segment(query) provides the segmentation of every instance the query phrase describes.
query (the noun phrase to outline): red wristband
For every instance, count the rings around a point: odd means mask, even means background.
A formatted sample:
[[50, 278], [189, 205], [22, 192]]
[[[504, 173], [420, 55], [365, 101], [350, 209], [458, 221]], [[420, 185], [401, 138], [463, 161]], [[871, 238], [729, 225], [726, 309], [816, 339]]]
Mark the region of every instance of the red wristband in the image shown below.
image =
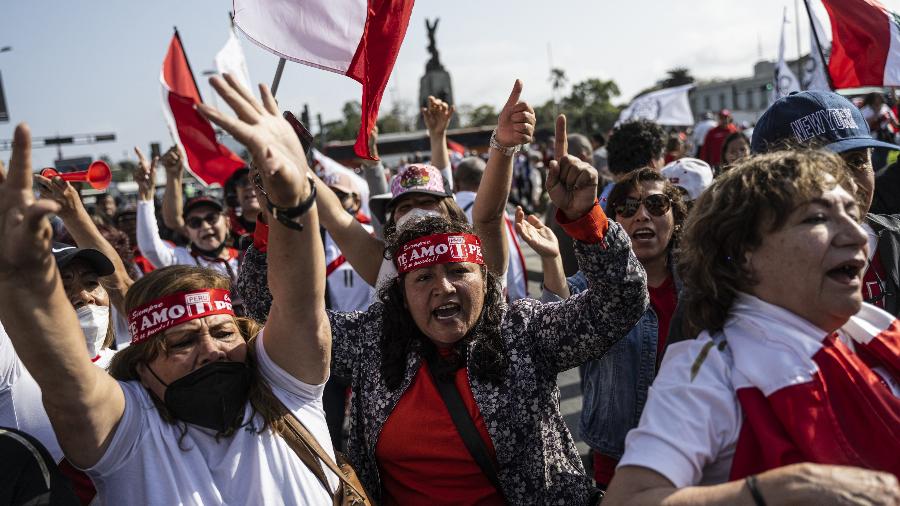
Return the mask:
[[608, 219], [603, 210], [595, 199], [595, 203], [591, 210], [581, 217], [571, 221], [557, 208], [556, 217], [557, 223], [562, 227], [569, 236], [576, 240], [589, 244], [596, 244], [601, 242], [609, 226]]

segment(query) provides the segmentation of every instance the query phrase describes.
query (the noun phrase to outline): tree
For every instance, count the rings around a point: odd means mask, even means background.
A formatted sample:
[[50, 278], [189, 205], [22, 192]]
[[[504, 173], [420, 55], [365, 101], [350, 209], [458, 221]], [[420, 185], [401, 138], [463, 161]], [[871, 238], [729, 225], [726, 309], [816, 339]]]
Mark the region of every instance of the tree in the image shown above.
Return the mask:
[[553, 92], [553, 101], [556, 106], [556, 112], [558, 113], [559, 96], [562, 90], [568, 82], [568, 78], [564, 70], [560, 68], [551, 68], [549, 79]]
[[357, 101], [351, 101], [345, 103], [342, 109], [343, 119], [324, 123], [325, 135], [327, 140], [348, 140], [356, 138], [361, 122], [361, 104]]
[[657, 84], [659, 89], [672, 87], [694, 83], [695, 79], [690, 73], [689, 69], [682, 67], [676, 67], [667, 71], [667, 77], [658, 81]]
[[621, 109], [611, 103], [612, 99], [620, 95], [620, 90], [614, 81], [591, 78], [573, 85], [571, 93], [562, 100], [561, 105], [562, 112], [566, 113], [569, 124], [572, 125], [572, 130], [578, 130], [585, 134], [610, 129], [617, 119]]
[[378, 128], [380, 133], [408, 132], [414, 129], [416, 117], [410, 114], [411, 104], [407, 101], [395, 101], [392, 105], [390, 110], [386, 114], [382, 114], [377, 123]]
[[497, 125], [498, 113], [492, 105], [485, 104], [475, 107], [464, 104], [457, 107], [457, 112], [460, 116], [461, 123], [468, 127], [487, 126]]

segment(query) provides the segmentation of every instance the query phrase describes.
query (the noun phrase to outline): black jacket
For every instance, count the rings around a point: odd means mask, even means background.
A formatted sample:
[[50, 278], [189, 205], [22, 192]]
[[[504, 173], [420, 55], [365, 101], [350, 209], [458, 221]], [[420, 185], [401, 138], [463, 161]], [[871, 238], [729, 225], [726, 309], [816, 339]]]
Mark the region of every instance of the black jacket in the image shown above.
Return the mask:
[[884, 309], [896, 317], [900, 311], [900, 305], [898, 305], [898, 293], [900, 293], [900, 215], [883, 215], [868, 213], [864, 222], [874, 230], [878, 237], [877, 246], [877, 252], [886, 273], [885, 285], [883, 289], [885, 294], [884, 303]]

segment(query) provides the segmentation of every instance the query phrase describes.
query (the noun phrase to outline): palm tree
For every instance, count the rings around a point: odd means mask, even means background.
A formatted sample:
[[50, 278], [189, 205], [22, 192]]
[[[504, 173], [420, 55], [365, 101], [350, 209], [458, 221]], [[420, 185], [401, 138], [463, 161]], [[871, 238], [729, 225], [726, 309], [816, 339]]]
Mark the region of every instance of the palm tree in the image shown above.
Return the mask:
[[559, 114], [559, 92], [565, 87], [568, 82], [568, 78], [564, 70], [560, 68], [551, 68], [549, 79], [553, 91], [554, 103], [556, 107], [556, 114]]

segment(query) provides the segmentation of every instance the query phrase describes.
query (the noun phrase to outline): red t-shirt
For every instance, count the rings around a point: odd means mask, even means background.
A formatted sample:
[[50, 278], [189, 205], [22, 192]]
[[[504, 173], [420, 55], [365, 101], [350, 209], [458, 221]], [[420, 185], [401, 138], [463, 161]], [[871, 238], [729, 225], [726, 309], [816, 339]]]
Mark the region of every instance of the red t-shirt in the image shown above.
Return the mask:
[[884, 283], [887, 278], [887, 274], [883, 265], [880, 259], [880, 255], [876, 252], [872, 259], [869, 267], [864, 274], [863, 283], [861, 288], [864, 301], [883, 309], [885, 308], [884, 293]]
[[654, 288], [648, 285], [648, 289], [650, 298], [650, 303], [658, 319], [658, 334], [657, 357], [657, 365], [661, 360], [667, 339], [671, 320], [675, 310], [677, 302], [677, 293], [673, 277], [669, 276], [660, 286]]
[[[658, 318], [657, 368], [661, 360], [667, 339], [671, 320], [677, 303], [677, 293], [673, 277], [669, 276], [661, 285], [655, 288], [648, 285], [651, 306]], [[612, 480], [618, 460], [594, 451], [593, 458], [594, 478], [596, 482], [605, 488]]]
[[[427, 363], [423, 362], [411, 385], [401, 397], [382, 428], [375, 450], [383, 487], [383, 505], [456, 505], [460, 504], [488, 506], [505, 504], [502, 497], [491, 484], [469, 453], [430, 375]], [[474, 421], [492, 459], [496, 461], [495, 450], [471, 391], [465, 367], [456, 372], [455, 382], [470, 416]]]
[[726, 126], [718, 126], [710, 130], [707, 134], [701, 147], [700, 158], [707, 162], [712, 166], [718, 166], [721, 162], [721, 152], [725, 139], [731, 134], [739, 130], [733, 123]]

